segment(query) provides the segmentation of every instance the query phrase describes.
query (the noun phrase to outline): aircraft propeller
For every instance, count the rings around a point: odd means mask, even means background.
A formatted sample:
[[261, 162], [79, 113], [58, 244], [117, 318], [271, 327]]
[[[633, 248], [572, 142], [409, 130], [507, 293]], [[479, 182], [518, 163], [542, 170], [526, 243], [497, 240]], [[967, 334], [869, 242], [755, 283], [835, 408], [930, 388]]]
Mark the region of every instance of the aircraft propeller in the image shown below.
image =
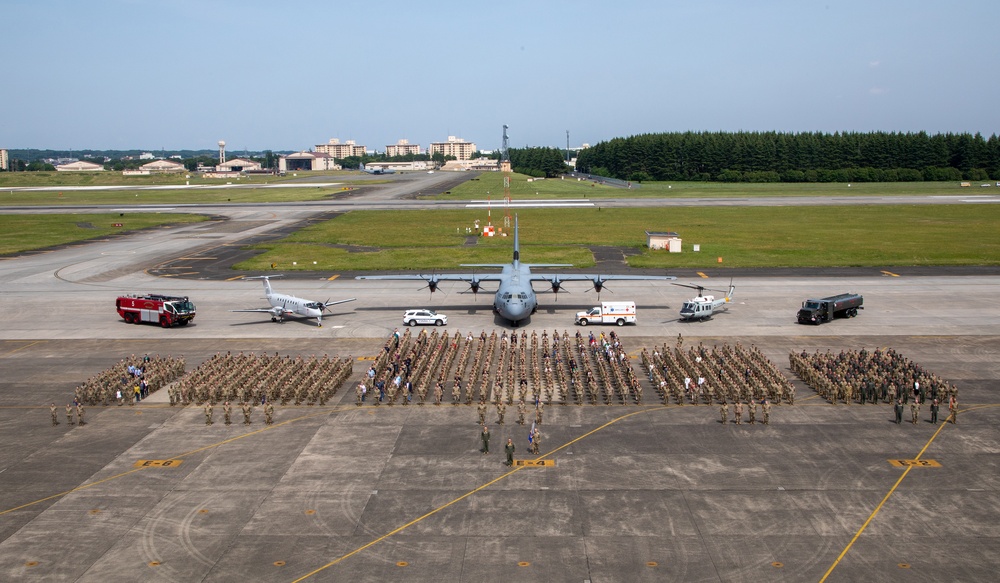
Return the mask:
[[[558, 277], [554, 277], [550, 280], [551, 284], [551, 290], [554, 295], [554, 299], [557, 303], [558, 299], [558, 294], [562, 291], [564, 291], [562, 287], [562, 281]], [[567, 290], [566, 293], [570, 293]]]
[[429, 278], [424, 280], [427, 281], [427, 285], [418, 289], [428, 288], [431, 295], [438, 289], [439, 280], [436, 274]]
[[[600, 296], [601, 292], [605, 289], [605, 283], [603, 279], [598, 275], [593, 281], [594, 290], [598, 293], [597, 300], [600, 301]], [[612, 289], [608, 289], [609, 292], [614, 293]]]

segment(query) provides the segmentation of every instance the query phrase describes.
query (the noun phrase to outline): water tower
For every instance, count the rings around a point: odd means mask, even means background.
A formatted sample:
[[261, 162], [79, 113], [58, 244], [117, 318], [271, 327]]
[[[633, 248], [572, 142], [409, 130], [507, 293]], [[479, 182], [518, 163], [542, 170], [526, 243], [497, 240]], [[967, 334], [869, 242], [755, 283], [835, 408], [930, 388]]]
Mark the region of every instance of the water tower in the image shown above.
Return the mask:
[[224, 164], [226, 160], [225, 155], [225, 141], [221, 140], [218, 142], [219, 150], [219, 163], [220, 165]]

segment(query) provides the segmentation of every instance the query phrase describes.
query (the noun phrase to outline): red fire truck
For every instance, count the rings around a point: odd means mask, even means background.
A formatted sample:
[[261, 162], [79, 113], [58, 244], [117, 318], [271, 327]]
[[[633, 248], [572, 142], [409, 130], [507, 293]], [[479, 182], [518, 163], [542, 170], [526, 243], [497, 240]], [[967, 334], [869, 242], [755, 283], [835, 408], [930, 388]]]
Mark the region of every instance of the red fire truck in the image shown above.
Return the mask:
[[147, 322], [158, 323], [164, 328], [176, 325], [185, 326], [196, 316], [196, 310], [194, 304], [185, 296], [170, 296], [155, 294], [148, 295], [126, 296], [117, 297], [116, 307], [119, 314], [126, 323], [138, 323]]

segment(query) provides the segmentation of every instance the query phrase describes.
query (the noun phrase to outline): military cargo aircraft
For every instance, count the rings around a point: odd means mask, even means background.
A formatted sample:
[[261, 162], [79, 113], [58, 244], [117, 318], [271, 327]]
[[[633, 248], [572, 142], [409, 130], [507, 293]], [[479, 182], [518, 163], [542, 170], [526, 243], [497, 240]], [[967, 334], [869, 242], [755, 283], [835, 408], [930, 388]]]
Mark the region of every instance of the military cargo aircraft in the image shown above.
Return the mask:
[[513, 259], [509, 264], [462, 264], [463, 267], [500, 268], [500, 273], [488, 274], [467, 273], [359, 276], [355, 279], [390, 280], [424, 280], [432, 294], [441, 281], [461, 281], [467, 283], [473, 293], [478, 293], [483, 282], [498, 282], [498, 288], [495, 293], [493, 309], [496, 314], [512, 323], [514, 328], [536, 311], [538, 303], [536, 294], [531, 282], [544, 281], [548, 283], [553, 293], [559, 293], [563, 283], [573, 281], [589, 281], [599, 294], [607, 281], [636, 280], [675, 280], [673, 276], [620, 275], [532, 273], [531, 268], [561, 267], [572, 267], [572, 264], [527, 264], [520, 261], [518, 220], [515, 215]]

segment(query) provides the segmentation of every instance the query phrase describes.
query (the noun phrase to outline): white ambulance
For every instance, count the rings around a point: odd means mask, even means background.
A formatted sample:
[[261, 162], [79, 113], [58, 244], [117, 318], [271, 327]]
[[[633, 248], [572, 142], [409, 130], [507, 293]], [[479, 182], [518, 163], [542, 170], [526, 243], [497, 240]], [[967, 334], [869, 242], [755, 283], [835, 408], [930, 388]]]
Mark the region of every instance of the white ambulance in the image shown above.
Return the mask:
[[619, 326], [623, 326], [627, 323], [636, 324], [636, 306], [634, 302], [602, 302], [601, 305], [584, 312], [578, 312], [576, 316], [576, 324], [583, 326], [590, 324], [609, 324], [613, 323]]

